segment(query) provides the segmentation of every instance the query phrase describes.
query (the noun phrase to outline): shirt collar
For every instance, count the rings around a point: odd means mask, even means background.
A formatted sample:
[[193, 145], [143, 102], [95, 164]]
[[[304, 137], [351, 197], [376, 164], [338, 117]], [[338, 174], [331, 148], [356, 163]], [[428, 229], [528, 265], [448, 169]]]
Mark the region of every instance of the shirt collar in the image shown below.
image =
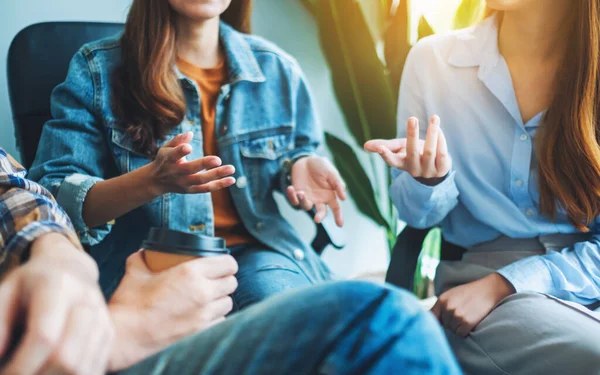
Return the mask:
[[[250, 46], [244, 35], [233, 28], [224, 22], [220, 22], [220, 40], [225, 50], [227, 69], [229, 73], [229, 85], [240, 81], [261, 82], [267, 81]], [[177, 77], [181, 80], [189, 80], [180, 70], [176, 65], [175, 70]]]
[[461, 68], [474, 67], [479, 66], [484, 71], [497, 65], [501, 56], [498, 47], [497, 38], [498, 40], [498, 23], [497, 16], [493, 15], [472, 28], [467, 29], [461, 32], [457, 35], [457, 39], [450, 53], [448, 60], [448, 64]]

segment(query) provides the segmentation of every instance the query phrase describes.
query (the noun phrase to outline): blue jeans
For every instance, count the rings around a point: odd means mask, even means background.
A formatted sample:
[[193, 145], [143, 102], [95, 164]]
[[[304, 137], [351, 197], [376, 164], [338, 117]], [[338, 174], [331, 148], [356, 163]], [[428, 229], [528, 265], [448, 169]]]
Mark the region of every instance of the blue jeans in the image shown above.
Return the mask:
[[[278, 252], [253, 245], [241, 245], [230, 248], [239, 265], [239, 269], [237, 276], [239, 287], [233, 295], [234, 303], [234, 311], [238, 311], [280, 293], [302, 287], [313, 285], [313, 283], [299, 265], [298, 261]], [[315, 273], [321, 275], [321, 279], [316, 281], [330, 281], [330, 274], [325, 264], [318, 264]]]
[[274, 374], [397, 374], [416, 375], [439, 374], [449, 375], [461, 373], [439, 326], [430, 313], [421, 308], [414, 297], [407, 292], [363, 282], [334, 282], [286, 293], [254, 306], [229, 318], [224, 323], [185, 339], [154, 356], [123, 372], [118, 375], [201, 374], [237, 375]]

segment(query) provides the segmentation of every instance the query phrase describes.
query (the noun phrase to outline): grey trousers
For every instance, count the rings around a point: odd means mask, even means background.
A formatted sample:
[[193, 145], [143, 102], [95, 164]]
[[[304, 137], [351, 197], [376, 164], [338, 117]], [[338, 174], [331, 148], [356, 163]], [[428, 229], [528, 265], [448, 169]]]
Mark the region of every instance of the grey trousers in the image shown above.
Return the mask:
[[[530, 293], [519, 293], [504, 299], [479, 325], [468, 337], [462, 338], [447, 330], [446, 335], [461, 366], [466, 374], [477, 375], [497, 374], [592, 375], [600, 374], [600, 308], [596, 306], [590, 308], [542, 294]], [[470, 249], [459, 262], [442, 261], [436, 274], [436, 291], [438, 295], [453, 287], [477, 280], [494, 272], [501, 267], [528, 256], [537, 255], [570, 246], [586, 239], [581, 235], [554, 235], [525, 240], [515, 240], [504, 237]]]

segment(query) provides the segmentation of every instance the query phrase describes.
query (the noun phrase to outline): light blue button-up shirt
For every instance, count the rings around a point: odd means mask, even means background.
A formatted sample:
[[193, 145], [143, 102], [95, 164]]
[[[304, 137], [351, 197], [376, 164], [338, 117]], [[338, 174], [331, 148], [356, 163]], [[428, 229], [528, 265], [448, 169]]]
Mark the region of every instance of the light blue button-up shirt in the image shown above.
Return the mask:
[[[545, 113], [540, 113], [525, 124], [522, 120], [508, 67], [497, 46], [498, 27], [493, 17], [475, 27], [424, 39], [415, 46], [408, 57], [401, 86], [398, 113], [399, 137], [406, 137], [406, 121], [412, 115], [420, 120], [421, 139], [424, 139], [429, 116], [439, 114], [453, 162], [453, 170], [443, 182], [434, 187], [422, 185], [406, 173], [395, 170], [390, 193], [401, 218], [411, 226], [420, 228], [441, 225], [446, 240], [465, 247], [492, 240], [502, 235], [514, 238], [531, 238], [546, 234], [578, 232], [569, 222], [564, 211], [559, 211], [555, 221], [539, 213], [539, 196], [535, 150], [536, 132]], [[498, 271], [513, 284], [518, 292], [534, 291], [585, 304], [600, 300], [600, 220], [596, 220], [590, 228], [593, 234], [590, 241], [578, 243], [574, 247], [542, 256], [530, 257]]]

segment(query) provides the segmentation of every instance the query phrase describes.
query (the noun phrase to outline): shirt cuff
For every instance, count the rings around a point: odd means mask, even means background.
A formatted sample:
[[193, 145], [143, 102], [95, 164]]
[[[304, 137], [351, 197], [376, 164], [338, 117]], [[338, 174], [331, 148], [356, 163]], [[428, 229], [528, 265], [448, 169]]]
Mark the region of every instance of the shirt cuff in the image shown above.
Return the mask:
[[7, 259], [1, 267], [0, 274], [4, 274], [12, 268], [21, 264], [24, 260], [28, 250], [32, 243], [42, 236], [47, 234], [54, 233], [62, 234], [77, 248], [83, 251], [82, 246], [75, 233], [69, 228], [54, 221], [34, 221], [24, 227], [15, 234], [6, 245], [6, 255], [11, 258]]
[[417, 180], [408, 173], [404, 172], [397, 177], [391, 186], [392, 192], [400, 193], [401, 191], [416, 201], [421, 202], [426, 202], [448, 197], [454, 197], [458, 195], [458, 191], [455, 184], [455, 176], [456, 172], [452, 170], [444, 179], [444, 180], [436, 185], [431, 186], [423, 184]]
[[73, 174], [64, 179], [58, 191], [56, 198], [57, 202], [61, 205], [70, 218], [77, 233], [82, 243], [92, 246], [101, 242], [110, 232], [112, 225], [107, 223], [107, 224], [93, 228], [87, 227], [83, 218], [83, 205], [89, 191], [95, 184], [104, 180], [100, 178], [79, 174]]
[[517, 293], [528, 292], [536, 292], [550, 295], [554, 295], [555, 290], [553, 280], [548, 266], [545, 259], [541, 256], [532, 256], [504, 267], [497, 271], [501, 275], [509, 281], [513, 286]]

